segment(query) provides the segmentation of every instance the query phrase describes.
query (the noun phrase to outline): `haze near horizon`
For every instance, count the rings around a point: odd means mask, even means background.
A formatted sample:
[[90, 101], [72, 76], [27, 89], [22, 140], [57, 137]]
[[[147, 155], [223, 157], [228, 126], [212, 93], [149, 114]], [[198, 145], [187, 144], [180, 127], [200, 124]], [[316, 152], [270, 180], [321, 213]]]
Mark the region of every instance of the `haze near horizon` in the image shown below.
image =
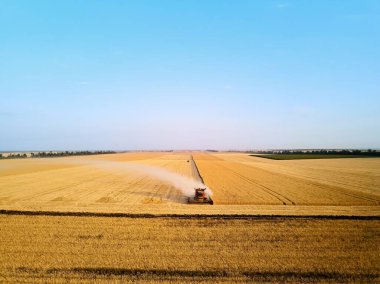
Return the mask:
[[99, 149], [121, 150], [202, 149], [318, 148], [380, 148], [380, 94], [380, 0], [350, 1], [190, 1], [38, 1], [2, 0], [0, 4], [0, 151], [23, 150], [76, 150]]

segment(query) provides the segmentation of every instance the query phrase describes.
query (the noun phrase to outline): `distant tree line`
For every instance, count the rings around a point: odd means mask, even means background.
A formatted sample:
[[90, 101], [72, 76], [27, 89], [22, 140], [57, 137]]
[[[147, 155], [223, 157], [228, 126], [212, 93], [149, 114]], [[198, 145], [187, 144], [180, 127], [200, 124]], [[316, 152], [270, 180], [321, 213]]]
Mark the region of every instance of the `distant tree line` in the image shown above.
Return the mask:
[[[78, 156], [87, 155], [108, 154], [117, 153], [114, 151], [49, 151], [47, 152], [31, 152], [30, 155], [31, 158], [36, 158], [55, 157]], [[25, 153], [11, 153], [6, 156], [2, 154], [0, 154], [0, 159], [9, 159], [22, 158], [26, 158], [29, 156]]]
[[341, 150], [333, 150], [321, 149], [319, 150], [275, 150], [255, 151], [253, 152], [249, 151], [249, 153], [258, 154], [283, 154], [287, 155], [292, 154], [300, 154], [321, 155], [350, 155], [371, 156], [380, 156], [380, 151], [376, 150], [369, 149], [367, 150], [360, 150], [356, 149], [350, 150], [345, 149]]
[[55, 152], [49, 151], [51, 152], [45, 152], [31, 153], [31, 157], [57, 157], [74, 156], [91, 155], [104, 154], [108, 154], [117, 153], [114, 151], [69, 151], [59, 152]]
[[11, 153], [6, 156], [4, 154], [0, 154], [0, 159], [6, 159], [10, 158], [8, 159], [17, 158], [26, 158], [28, 157], [26, 153]]

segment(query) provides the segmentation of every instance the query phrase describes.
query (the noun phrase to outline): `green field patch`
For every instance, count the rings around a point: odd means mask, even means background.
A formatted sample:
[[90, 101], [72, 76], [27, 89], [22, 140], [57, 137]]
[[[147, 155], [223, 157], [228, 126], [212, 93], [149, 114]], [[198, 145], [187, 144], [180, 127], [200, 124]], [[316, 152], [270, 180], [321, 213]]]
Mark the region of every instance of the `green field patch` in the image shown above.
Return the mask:
[[377, 156], [364, 155], [344, 154], [254, 154], [250, 155], [250, 156], [263, 158], [275, 160], [290, 160], [311, 159], [328, 159], [347, 158], [370, 158], [379, 157]]

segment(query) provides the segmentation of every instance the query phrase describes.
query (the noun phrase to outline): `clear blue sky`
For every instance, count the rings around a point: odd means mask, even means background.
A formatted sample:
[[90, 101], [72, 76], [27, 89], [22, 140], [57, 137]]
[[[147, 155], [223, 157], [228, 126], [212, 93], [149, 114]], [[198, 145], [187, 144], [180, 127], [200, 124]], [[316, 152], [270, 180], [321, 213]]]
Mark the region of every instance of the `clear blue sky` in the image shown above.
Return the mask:
[[200, 0], [166, 1], [88, 0], [36, 1], [0, 0], [0, 150], [161, 149], [244, 149], [267, 148], [380, 148], [380, 0], [322, 0], [246, 1]]

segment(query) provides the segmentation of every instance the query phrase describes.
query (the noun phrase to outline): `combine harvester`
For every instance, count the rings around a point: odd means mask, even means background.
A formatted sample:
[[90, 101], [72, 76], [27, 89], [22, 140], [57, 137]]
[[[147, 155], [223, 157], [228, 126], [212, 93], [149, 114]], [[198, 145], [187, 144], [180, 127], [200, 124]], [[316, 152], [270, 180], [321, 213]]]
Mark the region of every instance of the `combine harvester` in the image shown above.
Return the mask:
[[194, 197], [189, 197], [188, 199], [188, 203], [191, 204], [208, 204], [213, 205], [213, 201], [205, 192], [206, 188], [195, 188], [195, 193]]
[[[213, 201], [210, 196], [206, 193], [206, 187], [204, 188], [200, 187], [198, 188], [194, 188], [195, 192], [194, 196], [188, 198], [188, 203], [191, 204], [209, 204], [213, 205]], [[204, 184], [204, 182], [201, 176], [194, 160], [192, 156], [190, 156], [189, 162], [191, 163], [192, 175], [194, 179], [203, 184]]]

